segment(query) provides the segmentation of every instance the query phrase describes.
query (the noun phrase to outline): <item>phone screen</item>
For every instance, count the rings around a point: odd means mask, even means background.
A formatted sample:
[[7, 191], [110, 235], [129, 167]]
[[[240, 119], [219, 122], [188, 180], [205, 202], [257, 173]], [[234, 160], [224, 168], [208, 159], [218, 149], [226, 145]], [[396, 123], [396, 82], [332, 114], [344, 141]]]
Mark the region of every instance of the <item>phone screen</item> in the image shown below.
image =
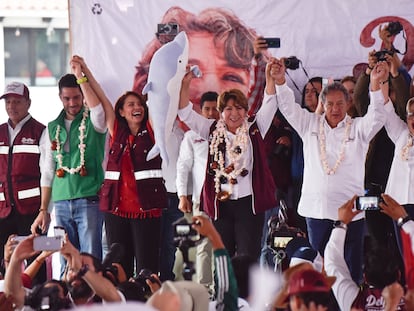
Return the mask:
[[273, 243], [275, 248], [285, 248], [289, 241], [293, 239], [293, 237], [282, 237], [278, 236], [280, 237], [274, 237], [273, 239]]
[[357, 198], [356, 205], [356, 209], [359, 210], [365, 211], [366, 210], [379, 210], [379, 198], [376, 196], [361, 196]]
[[64, 228], [64, 227], [59, 226], [55, 226], [54, 229], [54, 235], [55, 237], [59, 237], [64, 238], [66, 232]]
[[268, 48], [280, 48], [280, 38], [263, 38], [266, 42], [268, 46]]

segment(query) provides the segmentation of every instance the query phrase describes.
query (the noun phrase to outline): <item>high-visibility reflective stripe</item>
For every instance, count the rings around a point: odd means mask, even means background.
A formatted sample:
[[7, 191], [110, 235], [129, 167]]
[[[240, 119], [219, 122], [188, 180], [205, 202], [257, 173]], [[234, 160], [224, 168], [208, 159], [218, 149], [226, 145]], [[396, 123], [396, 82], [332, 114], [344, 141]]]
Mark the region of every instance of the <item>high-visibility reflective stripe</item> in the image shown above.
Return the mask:
[[17, 146], [13, 146], [13, 153], [32, 153], [39, 154], [40, 152], [39, 146], [37, 145], [15, 145]]
[[7, 146], [0, 146], [0, 154], [8, 154], [9, 150], [9, 147]]
[[0, 195], [0, 201], [5, 201], [5, 196], [3, 192], [1, 192]]
[[105, 172], [105, 176], [104, 178], [108, 180], [119, 180], [120, 174], [120, 172], [114, 171], [107, 171]]
[[146, 179], [151, 178], [161, 178], [162, 176], [162, 171], [160, 170], [145, 170], [143, 171], [138, 171], [134, 173], [135, 179], [138, 180]]
[[24, 199], [33, 197], [40, 196], [40, 188], [38, 187], [30, 189], [19, 191], [18, 192], [18, 199]]

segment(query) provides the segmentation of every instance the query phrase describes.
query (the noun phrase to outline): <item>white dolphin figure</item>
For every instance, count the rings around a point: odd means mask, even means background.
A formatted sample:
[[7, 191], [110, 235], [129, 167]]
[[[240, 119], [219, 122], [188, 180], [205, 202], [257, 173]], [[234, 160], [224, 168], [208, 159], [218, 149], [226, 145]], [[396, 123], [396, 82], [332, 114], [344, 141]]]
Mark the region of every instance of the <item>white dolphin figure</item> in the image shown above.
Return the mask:
[[148, 95], [148, 102], [149, 116], [151, 120], [154, 132], [155, 144], [151, 150], [147, 153], [147, 161], [153, 159], [159, 154], [164, 162], [168, 165], [169, 160], [169, 156], [166, 144], [172, 132], [173, 126], [177, 115], [181, 85], [182, 80], [186, 72], [186, 67], [188, 63], [189, 45], [186, 33], [182, 31], [170, 42], [164, 45], [158, 50], [154, 54], [150, 63], [149, 72], [146, 85], [144, 87], [142, 93]]

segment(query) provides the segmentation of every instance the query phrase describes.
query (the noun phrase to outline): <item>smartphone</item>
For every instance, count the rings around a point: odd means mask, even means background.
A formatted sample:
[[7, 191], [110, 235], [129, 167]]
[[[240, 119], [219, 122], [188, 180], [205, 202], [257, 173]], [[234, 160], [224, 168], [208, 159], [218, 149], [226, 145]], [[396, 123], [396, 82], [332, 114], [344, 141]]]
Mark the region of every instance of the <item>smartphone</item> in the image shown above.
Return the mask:
[[273, 238], [273, 244], [274, 248], [286, 248], [286, 245], [294, 238], [292, 237], [286, 237], [278, 236]]
[[60, 226], [55, 226], [54, 229], [54, 236], [57, 237], [64, 238], [64, 237], [66, 233], [66, 231], [64, 227]]
[[280, 48], [280, 38], [272, 37], [273, 38], [267, 37], [269, 38], [262, 38], [264, 39], [266, 43], [268, 48]]
[[381, 201], [380, 197], [376, 196], [358, 196], [356, 200], [356, 209], [359, 210], [363, 211], [370, 210], [380, 210], [379, 204]]
[[54, 237], [42, 236], [38, 236], [34, 238], [33, 245], [33, 249], [36, 251], [53, 251], [60, 250], [62, 246], [62, 238], [53, 236]]

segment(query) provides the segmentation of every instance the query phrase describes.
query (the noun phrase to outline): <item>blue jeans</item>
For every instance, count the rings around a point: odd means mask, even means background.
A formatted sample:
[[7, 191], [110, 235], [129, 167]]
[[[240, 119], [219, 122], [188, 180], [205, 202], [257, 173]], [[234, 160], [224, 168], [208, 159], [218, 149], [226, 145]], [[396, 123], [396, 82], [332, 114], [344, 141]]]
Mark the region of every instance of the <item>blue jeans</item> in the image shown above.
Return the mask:
[[172, 223], [185, 215], [178, 208], [179, 200], [176, 193], [168, 193], [168, 208], [164, 210], [162, 215], [161, 222], [161, 237], [160, 260], [160, 277], [161, 281], [170, 280], [174, 280], [175, 276], [173, 272], [175, 257], [176, 247], [174, 243], [174, 232]]
[[[365, 219], [354, 221], [348, 224], [348, 227], [345, 240], [344, 252], [345, 260], [355, 283], [360, 284], [362, 279], [363, 251], [363, 246], [365, 231]], [[306, 218], [309, 241], [312, 247], [316, 250], [323, 256], [326, 245], [330, 237], [334, 222], [333, 220], [323, 219]]]
[[103, 215], [99, 209], [99, 202], [98, 197], [91, 197], [85, 198], [58, 201], [54, 202], [56, 225], [65, 227], [70, 242], [78, 249], [82, 252], [90, 253], [91, 254], [100, 260], [102, 260], [102, 237]]

